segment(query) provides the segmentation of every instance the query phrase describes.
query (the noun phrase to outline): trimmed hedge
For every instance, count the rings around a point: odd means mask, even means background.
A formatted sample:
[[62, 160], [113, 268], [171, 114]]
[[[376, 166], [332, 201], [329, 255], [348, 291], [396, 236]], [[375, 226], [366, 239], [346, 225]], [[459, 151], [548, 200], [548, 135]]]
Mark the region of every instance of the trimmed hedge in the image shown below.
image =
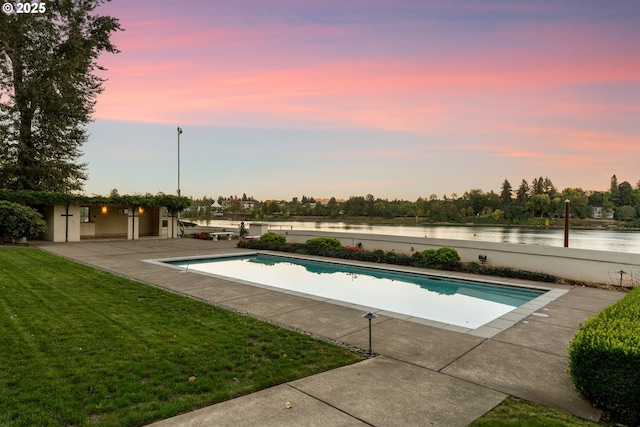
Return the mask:
[[558, 279], [556, 276], [540, 272], [533, 272], [524, 270], [520, 270], [507, 267], [484, 265], [479, 264], [475, 262], [471, 262], [467, 263], [459, 263], [455, 270], [460, 272], [506, 278], [511, 278], [534, 281], [552, 283], [557, 283]]
[[408, 255], [392, 251], [386, 252], [379, 249], [371, 251], [364, 250], [358, 247], [343, 246], [337, 238], [320, 237], [307, 240], [304, 244], [294, 243], [279, 243], [254, 239], [240, 240], [237, 247], [259, 250], [270, 250], [310, 255], [324, 256], [336, 258], [405, 266], [409, 266], [495, 276], [553, 283], [559, 281], [556, 277], [548, 274], [517, 270], [509, 268], [480, 265], [474, 262], [468, 263], [461, 263], [459, 255], [455, 249], [448, 247], [444, 247], [437, 249], [430, 249]]
[[258, 239], [242, 239], [238, 241], [237, 247], [258, 250], [269, 250], [285, 252], [297, 253], [302, 245], [300, 244], [281, 244], [276, 242], [270, 241], [265, 241]]
[[459, 264], [460, 257], [454, 248], [445, 247], [414, 253], [412, 256], [391, 251], [385, 252], [381, 250], [367, 251], [357, 247], [343, 246], [337, 238], [320, 237], [307, 240], [304, 244], [289, 244], [285, 242], [286, 237], [272, 232], [263, 234], [260, 239], [242, 240], [238, 243], [238, 247], [253, 249], [273, 250], [287, 252], [294, 252], [299, 254], [323, 256], [335, 258], [381, 263], [437, 269], [452, 268]]
[[569, 374], [578, 392], [586, 399], [596, 406], [610, 412], [613, 421], [635, 425], [640, 425], [640, 289], [636, 288], [619, 301], [591, 318], [582, 325], [570, 343], [568, 351], [569, 355]]

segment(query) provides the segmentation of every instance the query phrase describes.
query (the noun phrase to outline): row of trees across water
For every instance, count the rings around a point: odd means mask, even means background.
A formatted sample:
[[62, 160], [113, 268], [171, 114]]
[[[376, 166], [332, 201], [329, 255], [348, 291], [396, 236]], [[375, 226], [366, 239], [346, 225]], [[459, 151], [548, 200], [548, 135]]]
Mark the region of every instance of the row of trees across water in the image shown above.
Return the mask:
[[467, 222], [472, 220], [476, 222], [503, 223], [525, 222], [530, 218], [555, 218], [563, 216], [565, 200], [570, 200], [571, 214], [574, 218], [592, 218], [596, 212], [598, 217], [621, 220], [633, 226], [640, 222], [640, 180], [634, 188], [628, 181], [619, 183], [614, 174], [608, 191], [586, 191], [580, 188], [569, 188], [559, 191], [548, 177], [535, 178], [530, 183], [524, 178], [516, 189], [506, 178], [502, 184], [500, 192], [471, 189], [460, 196], [456, 194], [440, 197], [434, 194], [414, 201], [381, 199], [371, 194], [364, 196], [353, 196], [341, 202], [334, 197], [323, 201], [310, 197], [294, 198], [290, 201], [278, 200], [255, 201], [245, 194], [241, 197], [194, 199], [192, 208], [187, 214], [194, 218], [209, 218], [217, 212], [242, 212], [243, 208], [252, 218], [263, 219], [271, 217], [288, 218], [298, 216], [314, 216], [334, 218], [347, 217], [377, 217], [381, 218], [416, 217], [428, 222]]

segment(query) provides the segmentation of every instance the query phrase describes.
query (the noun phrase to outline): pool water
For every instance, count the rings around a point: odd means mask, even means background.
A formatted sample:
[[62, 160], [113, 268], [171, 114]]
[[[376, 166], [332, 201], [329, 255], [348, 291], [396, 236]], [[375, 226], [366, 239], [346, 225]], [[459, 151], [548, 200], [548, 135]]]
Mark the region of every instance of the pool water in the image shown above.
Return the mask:
[[192, 260], [170, 261], [171, 265], [186, 269], [215, 275], [344, 302], [371, 308], [473, 329], [477, 328], [544, 294], [543, 290], [513, 287], [420, 274], [354, 266], [336, 263], [306, 260], [291, 257], [255, 254], [249, 255]]

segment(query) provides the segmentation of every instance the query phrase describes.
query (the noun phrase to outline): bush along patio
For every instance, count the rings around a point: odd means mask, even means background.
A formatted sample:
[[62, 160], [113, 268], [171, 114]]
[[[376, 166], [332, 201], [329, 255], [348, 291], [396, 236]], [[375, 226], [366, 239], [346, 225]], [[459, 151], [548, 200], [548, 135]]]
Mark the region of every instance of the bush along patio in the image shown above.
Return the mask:
[[636, 288], [619, 301], [591, 318], [582, 325], [569, 346], [569, 356], [570, 376], [578, 392], [586, 399], [596, 406], [608, 412], [609, 421], [631, 425], [640, 425], [640, 290]]
[[286, 242], [286, 236], [268, 231], [258, 239], [239, 240], [238, 247], [259, 250], [272, 250], [307, 255], [323, 256], [344, 259], [441, 270], [455, 271], [459, 272], [554, 283], [560, 281], [557, 277], [542, 273], [525, 271], [508, 268], [483, 265], [474, 262], [468, 263], [461, 263], [459, 255], [455, 249], [447, 247], [417, 251], [410, 255], [388, 251], [377, 250], [369, 251], [356, 246], [343, 246], [338, 239], [329, 237], [319, 237], [307, 240], [304, 244]]

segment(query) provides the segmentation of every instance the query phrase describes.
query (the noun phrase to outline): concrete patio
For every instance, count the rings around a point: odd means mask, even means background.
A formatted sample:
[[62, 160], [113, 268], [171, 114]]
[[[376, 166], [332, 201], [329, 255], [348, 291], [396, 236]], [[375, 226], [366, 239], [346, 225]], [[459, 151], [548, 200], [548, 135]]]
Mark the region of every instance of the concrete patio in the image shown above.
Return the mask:
[[[362, 362], [284, 384], [153, 424], [157, 427], [172, 426], [280, 426], [285, 425], [334, 426], [464, 426], [488, 412], [510, 395], [566, 411], [586, 419], [598, 420], [601, 414], [577, 395], [568, 377], [567, 345], [581, 323], [607, 305], [623, 297], [624, 293], [591, 288], [543, 284], [568, 291], [537, 311], [489, 338], [439, 328], [393, 316], [380, 315], [373, 323], [375, 357]], [[152, 285], [259, 317], [364, 349], [368, 348], [368, 325], [360, 308], [276, 291], [191, 272], [181, 273], [143, 260], [240, 252], [234, 241], [211, 241], [187, 239], [144, 239], [132, 241], [92, 241], [72, 243], [33, 242], [34, 246], [59, 255]]]

